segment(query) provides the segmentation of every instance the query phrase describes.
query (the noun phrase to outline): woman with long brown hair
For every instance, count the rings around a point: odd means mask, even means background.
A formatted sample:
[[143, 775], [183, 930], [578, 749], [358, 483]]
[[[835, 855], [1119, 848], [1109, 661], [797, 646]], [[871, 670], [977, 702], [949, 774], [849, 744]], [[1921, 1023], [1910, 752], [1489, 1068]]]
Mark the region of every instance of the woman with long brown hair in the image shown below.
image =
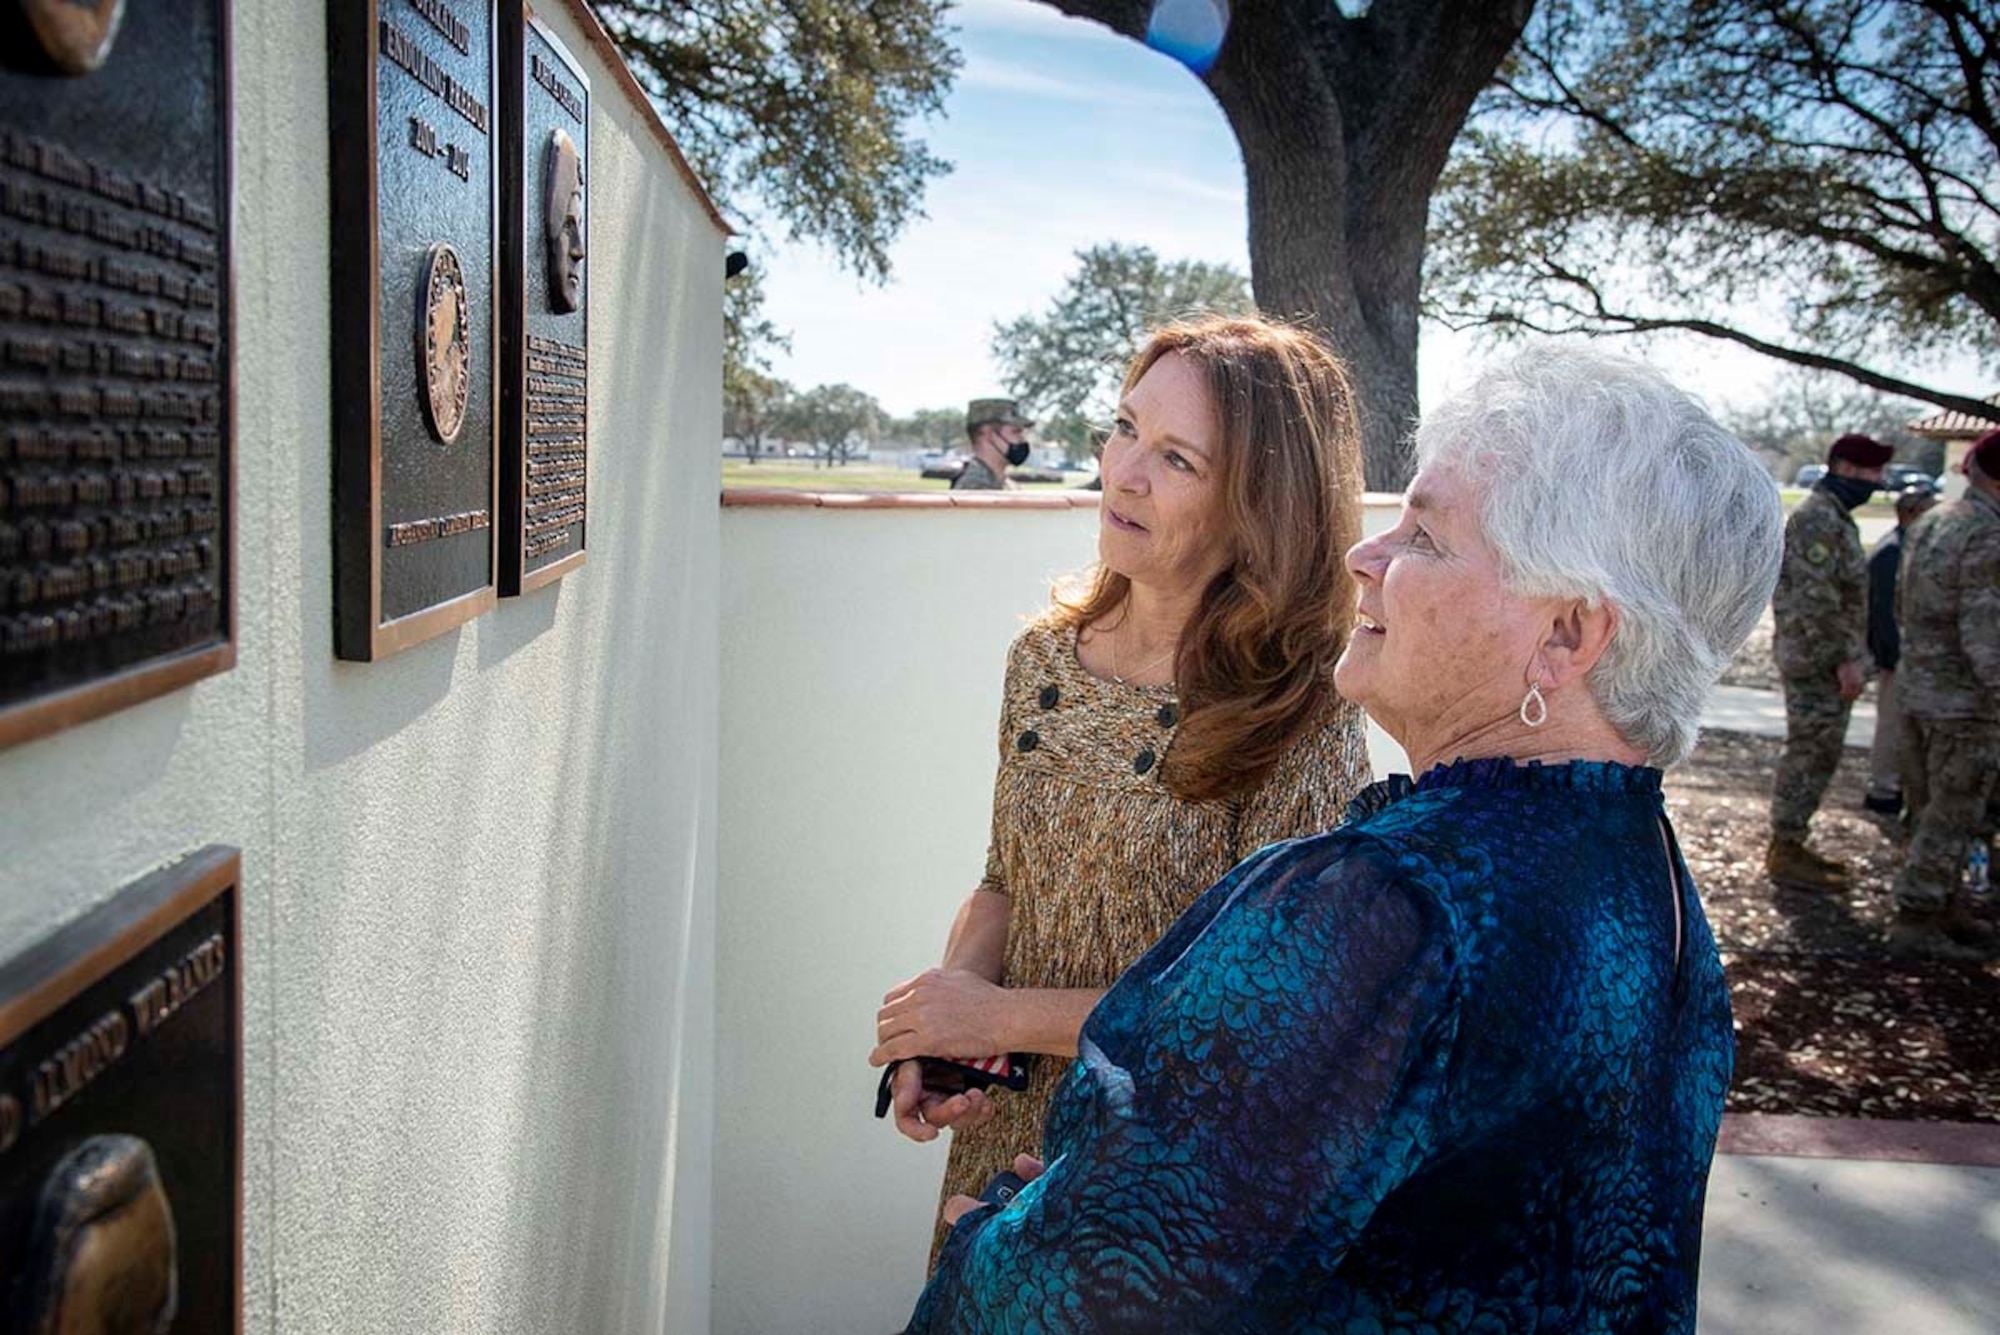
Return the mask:
[[[944, 1194], [974, 1193], [1040, 1137], [1043, 1113], [1096, 999], [1222, 873], [1259, 846], [1331, 827], [1370, 776], [1361, 715], [1335, 695], [1331, 674], [1351, 628], [1355, 589], [1342, 555], [1360, 536], [1360, 468], [1352, 392], [1339, 359], [1310, 332], [1262, 319], [1206, 317], [1158, 329], [1132, 361], [1103, 454], [1098, 567], [1018, 636], [1008, 655], [990, 844], [983, 878], [959, 910], [940, 966], [899, 984], [884, 997], [871, 1064], [897, 1063], [890, 1085], [896, 1127], [915, 1141], [955, 1129]], [[978, 1056], [1037, 1053], [1026, 1091], [948, 1094], [925, 1088], [916, 1057]]]

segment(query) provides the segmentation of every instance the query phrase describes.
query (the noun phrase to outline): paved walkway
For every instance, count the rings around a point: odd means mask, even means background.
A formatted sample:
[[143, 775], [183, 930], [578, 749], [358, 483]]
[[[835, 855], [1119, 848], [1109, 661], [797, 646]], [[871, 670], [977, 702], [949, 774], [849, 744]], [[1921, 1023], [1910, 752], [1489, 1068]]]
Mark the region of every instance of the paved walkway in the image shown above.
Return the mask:
[[[1703, 712], [1703, 727], [1780, 738], [1785, 735], [1784, 701], [1781, 692], [1718, 684], [1711, 692]], [[1856, 701], [1852, 712], [1846, 738], [1846, 746], [1865, 749], [1871, 746], [1875, 723], [1875, 706], [1871, 700]]]
[[2000, 1317], [2000, 1168], [1917, 1163], [1724, 1154], [1716, 1159], [1706, 1202], [1699, 1335], [1990, 1335]]

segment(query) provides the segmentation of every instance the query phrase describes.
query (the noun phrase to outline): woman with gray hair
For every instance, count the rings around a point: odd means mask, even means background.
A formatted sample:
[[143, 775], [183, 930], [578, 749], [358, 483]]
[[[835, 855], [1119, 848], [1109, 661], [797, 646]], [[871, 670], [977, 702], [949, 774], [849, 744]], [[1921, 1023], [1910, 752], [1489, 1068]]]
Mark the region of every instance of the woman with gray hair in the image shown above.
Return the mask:
[[1662, 805], [1659, 771], [1691, 750], [1703, 694], [1755, 622], [1777, 579], [1783, 514], [1775, 488], [1750, 455], [1691, 400], [1639, 363], [1591, 351], [1534, 348], [1494, 371], [1422, 424], [1417, 474], [1396, 527], [1351, 549], [1361, 623], [1338, 665], [1337, 684], [1403, 744], [1417, 773], [1368, 789], [1335, 831], [1268, 847], [1230, 872], [1115, 984], [1091, 1014], [1044, 1131], [1049, 1165], [1017, 1164], [1029, 1183], [1005, 1205], [954, 1201], [956, 1223], [912, 1322], [912, 1331], [1692, 1331], [1705, 1185], [1733, 1058], [1729, 1003], [1716, 949]]

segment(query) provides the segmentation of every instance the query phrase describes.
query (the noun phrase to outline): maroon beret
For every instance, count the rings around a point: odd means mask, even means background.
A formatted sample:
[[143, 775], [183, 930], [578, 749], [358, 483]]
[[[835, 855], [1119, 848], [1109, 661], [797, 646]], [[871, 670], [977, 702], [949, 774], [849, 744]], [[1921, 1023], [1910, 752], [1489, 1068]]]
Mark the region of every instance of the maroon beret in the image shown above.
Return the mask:
[[1967, 457], [1968, 462], [1976, 462], [1982, 473], [1990, 479], [2000, 479], [2000, 429], [1993, 429], [1980, 436], [1969, 449]]
[[1860, 433], [1848, 433], [1837, 438], [1829, 449], [1828, 461], [1844, 460], [1863, 468], [1880, 467], [1889, 462], [1894, 452], [1893, 447]]

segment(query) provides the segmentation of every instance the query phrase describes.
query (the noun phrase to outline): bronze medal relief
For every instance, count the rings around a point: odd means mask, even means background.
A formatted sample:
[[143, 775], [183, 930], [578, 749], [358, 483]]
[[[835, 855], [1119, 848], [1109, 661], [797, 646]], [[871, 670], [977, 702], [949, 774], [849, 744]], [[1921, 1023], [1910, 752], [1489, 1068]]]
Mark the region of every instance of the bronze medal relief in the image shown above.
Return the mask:
[[500, 409], [494, 380], [499, 338], [496, 270], [499, 113], [496, 96], [495, 6], [487, 0], [328, 0], [333, 189], [335, 648], [342, 659], [377, 659], [442, 633], [491, 608], [496, 596], [496, 438]]
[[44, 734], [224, 670], [233, 662], [228, 7], [219, 0], [162, 0], [129, 6], [112, 0], [5, 0], [0, 5], [0, 746]]
[[234, 850], [212, 847], [128, 887], [80, 920], [0, 966], [0, 1328], [21, 1335], [155, 1335], [167, 1331], [240, 1331], [240, 962], [237, 955], [239, 862]]
[[524, 593], [550, 583], [583, 563], [586, 549], [588, 449], [588, 202], [589, 84], [579, 64], [544, 25], [509, 6], [503, 17], [501, 85], [514, 95], [502, 113], [503, 283], [501, 476], [502, 512], [500, 587], [505, 596]]
[[425, 389], [423, 404], [431, 430], [440, 442], [448, 444], [457, 439], [463, 426], [472, 378], [470, 334], [471, 316], [463, 271], [454, 248], [441, 242], [432, 248], [425, 270], [423, 314], [418, 322], [419, 375]]

